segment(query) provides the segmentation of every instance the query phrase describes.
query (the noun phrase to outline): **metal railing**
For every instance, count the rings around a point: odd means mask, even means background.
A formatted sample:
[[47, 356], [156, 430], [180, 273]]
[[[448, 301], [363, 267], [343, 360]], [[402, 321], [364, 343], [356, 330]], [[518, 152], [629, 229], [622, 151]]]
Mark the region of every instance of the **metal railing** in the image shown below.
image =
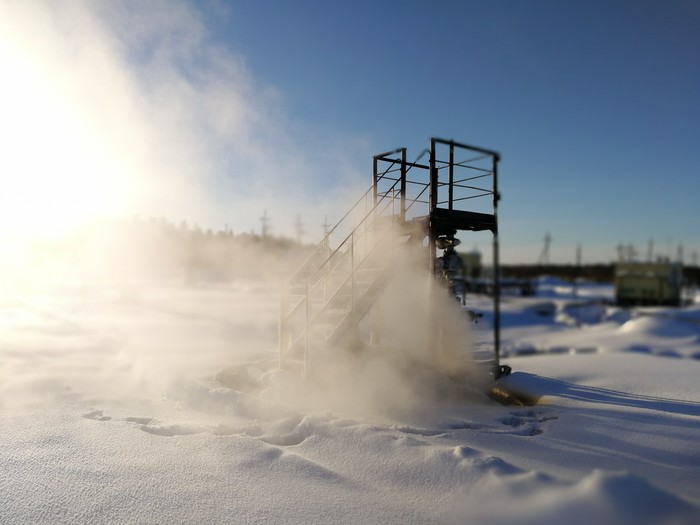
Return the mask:
[[[494, 343], [495, 361], [498, 365], [500, 344], [499, 265], [498, 237], [496, 209], [499, 197], [497, 185], [497, 166], [500, 156], [492, 151], [434, 138], [430, 148], [422, 152], [414, 162], [406, 162], [406, 147], [374, 156], [373, 184], [323, 238], [314, 251], [289, 280], [282, 293], [280, 324], [280, 368], [291, 362], [298, 362], [307, 376], [310, 351], [313, 345], [326, 338], [350, 319], [359, 323], [359, 317], [354, 312], [358, 304], [383, 274], [391, 258], [379, 249], [388, 242], [393, 231], [406, 235], [407, 225], [416, 226], [429, 240], [430, 268], [434, 272], [435, 237], [442, 234], [432, 223], [434, 215], [439, 219], [451, 221], [445, 226], [475, 230], [490, 229], [493, 235], [494, 295]], [[424, 164], [419, 161], [429, 152], [429, 164]], [[465, 160], [455, 159], [455, 153], [467, 155]], [[471, 204], [469, 211], [462, 208], [467, 201]]]
[[[392, 239], [391, 235], [401, 221], [401, 214], [397, 212], [397, 197], [400, 193], [400, 179], [386, 178], [392, 183], [390, 188], [377, 194], [375, 185], [365, 193], [324, 237], [312, 254], [292, 276], [283, 290], [281, 304], [280, 337], [280, 366], [284, 367], [286, 362], [295, 361], [301, 364], [303, 375], [308, 373], [309, 352], [313, 342], [314, 327], [321, 324], [330, 325], [331, 330], [353, 312], [357, 302], [380, 276], [386, 261], [379, 248]], [[337, 246], [331, 248], [331, 238], [346, 227], [352, 225], [349, 233], [339, 241]]]

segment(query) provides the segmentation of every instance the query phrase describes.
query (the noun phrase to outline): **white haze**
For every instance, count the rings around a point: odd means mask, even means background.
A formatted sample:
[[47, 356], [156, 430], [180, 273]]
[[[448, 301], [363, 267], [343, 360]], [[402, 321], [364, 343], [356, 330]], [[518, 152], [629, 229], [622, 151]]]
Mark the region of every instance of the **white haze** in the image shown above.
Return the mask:
[[[211, 38], [196, 6], [182, 2], [16, 2], [0, 1], [0, 52], [4, 69], [0, 92], [0, 139], [4, 153], [0, 162], [4, 192], [0, 201], [2, 233], [16, 237], [26, 232], [53, 233], [98, 217], [136, 214], [197, 222], [206, 227], [223, 228], [226, 223], [236, 232], [260, 229], [259, 217], [268, 209], [277, 234], [293, 234], [292, 222], [298, 213], [305, 213], [320, 235], [322, 218], [346, 199], [345, 189], [357, 185], [358, 177], [348, 160], [350, 152], [285, 118], [284, 99], [272, 86], [264, 86], [251, 75], [243, 57], [234, 55]], [[309, 237], [319, 238], [309, 225]]]
[[[442, 418], [440, 405], [447, 398], [465, 399], [476, 394], [479, 386], [473, 363], [471, 331], [467, 316], [447, 290], [428, 277], [427, 247], [403, 245], [385, 241], [386, 245], [380, 255], [392, 268], [391, 276], [377, 303], [360, 323], [357, 341], [344, 345], [311, 342], [309, 351], [307, 380], [301, 382], [294, 374], [279, 381], [279, 372], [273, 372], [270, 382], [262, 375], [266, 398], [314, 410], [330, 410], [366, 420], [387, 420], [424, 423]], [[228, 384], [236, 389], [242, 387], [234, 380]], [[429, 304], [434, 306], [429, 312], [425, 306]], [[466, 377], [470, 387], [464, 388]]]
[[[17, 326], [1, 335], [13, 359], [6, 362], [0, 392], [4, 405], [18, 406], [72, 396], [76, 390], [89, 397], [153, 402], [183, 383], [216, 378], [230, 388], [254, 391], [260, 397], [300, 408], [335, 411], [368, 420], [431, 421], [442, 417], [438, 407], [445, 397], [467, 398], [474, 393], [459, 386], [471, 372], [471, 337], [466, 315], [441, 286], [429, 287], [427, 248], [401, 249], [391, 242], [378, 255], [392, 267], [392, 278], [377, 307], [360, 325], [361, 344], [351, 351], [322, 344], [310, 354], [308, 379], [277, 368], [280, 287], [308, 254], [308, 248], [245, 237], [207, 235], [165, 223], [148, 221], [103, 223], [66, 240], [46, 244], [20, 272], [2, 275], [4, 304]], [[31, 372], [37, 344], [54, 350], [49, 366]], [[439, 333], [432, 332], [429, 314], [438, 319]], [[437, 305], [430, 313], [426, 304]]]
[[[46, 390], [52, 394], [55, 385], [85, 383], [114, 392], [158, 392], [184, 377], [210, 376], [226, 364], [245, 357], [252, 347], [275, 353], [276, 306], [261, 313], [247, 302], [238, 304], [232, 277], [213, 279], [229, 289], [218, 301], [202, 301], [196, 293], [178, 292], [180, 285], [212, 285], [209, 277], [191, 279], [170, 271], [180, 250], [156, 245], [112, 226], [130, 217], [162, 217], [176, 226], [181, 221], [236, 233], [260, 231], [260, 216], [267, 210], [272, 220], [272, 234], [293, 236], [293, 220], [303, 213], [309, 239], [319, 239], [323, 218], [345, 208], [369, 178], [358, 177], [342, 145], [301, 127], [285, 117], [284, 99], [274, 87], [258, 83], [241, 58], [213, 40], [196, 5], [180, 2], [0, 1], [0, 55], [4, 75], [0, 87], [0, 183], [0, 284], [10, 304], [22, 304], [26, 315], [52, 318], [64, 300], [80, 298], [66, 317], [57, 316], [57, 331], [68, 336], [60, 344], [101, 345], [102, 339], [85, 343], [82, 334], [107, 333], [110, 355], [81, 356], [85, 369], [76, 372], [69, 354], [45, 378], [26, 380], [11, 367], [5, 369], [4, 402], [20, 403]], [[303, 253], [271, 252], [258, 244], [243, 241], [220, 257], [240, 278], [265, 278], [268, 294], [297, 263]], [[165, 310], [157, 322], [135, 322], [141, 314], [168, 300], [169, 286], [174, 288], [174, 311]], [[11, 339], [8, 344], [19, 349], [41, 342]], [[215, 252], [195, 256], [217, 258]]]
[[[337, 375], [338, 389], [308, 405], [283, 383], [291, 378], [262, 365], [275, 358], [277, 296], [268, 286], [251, 280], [225, 284], [139, 283], [134, 286], [75, 285], [18, 294], [4, 293], [0, 301], [0, 474], [1, 523], [195, 523], [261, 522], [278, 523], [421, 523], [506, 524], [510, 523], [695, 524], [700, 514], [697, 450], [699, 407], [695, 381], [698, 370], [698, 304], [684, 308], [625, 311], [595, 301], [610, 295], [610, 287], [579, 285], [577, 301], [566, 283], [541, 284], [538, 297], [504, 301], [504, 351], [515, 372], [504, 383], [542, 396], [537, 407], [504, 407], [480, 394], [460, 398], [436, 396], [428, 373], [403, 374], [421, 354], [419, 344], [407, 343], [412, 358], [396, 354], [365, 360], [364, 374]], [[233, 360], [252, 365], [249, 382], [236, 388], [212, 380], [212, 375]], [[470, 304], [490, 318], [489, 298], [470, 296]], [[414, 294], [402, 294], [407, 306]], [[402, 311], [412, 321], [410, 305]]]

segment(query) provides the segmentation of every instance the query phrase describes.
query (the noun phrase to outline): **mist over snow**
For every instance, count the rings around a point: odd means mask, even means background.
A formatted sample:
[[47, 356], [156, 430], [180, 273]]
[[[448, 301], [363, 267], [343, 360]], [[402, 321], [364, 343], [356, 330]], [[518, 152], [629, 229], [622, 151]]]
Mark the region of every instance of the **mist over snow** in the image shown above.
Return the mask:
[[[420, 330], [396, 327], [419, 313], [387, 296], [385, 353], [380, 347], [357, 362], [328, 347], [326, 360], [337, 363], [308, 382], [276, 368], [278, 295], [274, 280], [246, 279], [155, 280], [54, 283], [5, 293], [0, 301], [0, 474], [2, 523], [157, 522], [383, 523], [542, 524], [693, 524], [700, 516], [699, 398], [695, 386], [700, 353], [699, 308], [622, 310], [606, 305], [611, 287], [579, 285], [576, 299], [567, 283], [540, 284], [539, 295], [530, 299], [504, 298], [503, 359], [515, 372], [500, 382], [512, 389], [524, 389], [540, 398], [534, 407], [502, 406], [470, 383], [462, 390], [440, 388], [435, 374], [420, 366]], [[488, 330], [492, 314], [487, 297], [471, 296], [469, 306], [485, 313], [478, 325], [463, 324], [466, 349], [479, 330]], [[403, 338], [392, 353], [387, 341]], [[233, 379], [221, 372], [237, 370]]]

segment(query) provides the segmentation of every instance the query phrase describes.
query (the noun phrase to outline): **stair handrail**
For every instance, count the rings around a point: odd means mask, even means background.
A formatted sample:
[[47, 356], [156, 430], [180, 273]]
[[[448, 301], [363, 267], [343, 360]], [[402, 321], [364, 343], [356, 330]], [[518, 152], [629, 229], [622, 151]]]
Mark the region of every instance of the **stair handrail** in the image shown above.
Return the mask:
[[[399, 223], [400, 215], [393, 215], [391, 224], [359, 262], [351, 268], [350, 273], [330, 298], [324, 302], [324, 306], [331, 303], [338, 295], [346, 284], [350, 281], [363, 265], [375, 252], [389, 234], [394, 231], [395, 225]], [[304, 333], [291, 343], [292, 347], [302, 338], [308, 336], [309, 327], [316, 323], [323, 313], [323, 306], [319, 311], [312, 315], [308, 308], [309, 284], [310, 278], [306, 285], [306, 294], [288, 314], [287, 318], [296, 312], [303, 303], [307, 309], [305, 317], [305, 328]], [[345, 241], [353, 237], [351, 233]], [[354, 295], [354, 289], [350, 292]], [[305, 348], [305, 355], [307, 350]], [[348, 314], [352, 312], [352, 310]]]
[[[367, 259], [372, 256], [401, 219], [406, 219], [392, 209], [390, 214], [383, 215], [395, 201], [396, 189], [401, 182], [400, 178], [394, 179], [386, 176], [396, 164], [403, 161], [399, 159], [388, 159], [389, 165], [383, 173], [378, 174], [374, 184], [363, 194], [323, 238], [316, 248], [287, 281], [282, 294], [280, 329], [281, 351], [283, 346], [288, 349], [295, 345], [300, 337], [308, 337], [310, 326], [317, 321], [326, 306], [332, 302], [349, 281], [353, 281], [351, 288], [351, 301], [350, 314], [354, 307], [353, 302], [355, 298], [354, 278]], [[347, 276], [330, 297], [323, 298], [321, 309], [314, 314], [311, 310], [311, 298], [324, 273], [329, 276], [342, 262], [343, 258], [329, 271], [330, 263], [348, 242], [352, 243], [350, 247], [351, 264]], [[381, 233], [375, 240], [358, 263], [354, 262], [354, 249], [358, 233], [364, 226], [366, 230], [370, 217], [391, 216], [391, 222], [385, 232]], [[351, 215], [356, 212], [363, 203], [367, 209], [364, 215], [355, 225], [352, 230], [334, 249], [330, 250], [330, 238]], [[303, 305], [307, 311], [304, 317], [304, 332], [286, 345], [287, 337], [292, 336], [288, 323], [299, 311]], [[293, 282], [303, 283], [304, 291], [301, 298], [293, 305], [289, 305], [289, 289]], [[429, 183], [423, 183], [416, 181], [407, 181], [403, 181], [424, 186], [416, 197], [410, 199], [410, 203], [404, 212], [409, 210], [417, 202], [429, 187]], [[392, 185], [380, 194], [375, 193], [376, 183], [386, 178], [393, 181]], [[329, 250], [329, 254], [320, 264], [314, 263], [315, 269], [309, 267], [319, 254], [321, 250]], [[371, 191], [374, 202], [371, 206], [367, 206]], [[410, 163], [407, 172], [415, 165]], [[309, 348], [305, 348], [305, 355]]]
[[[348, 240], [352, 239], [355, 233], [376, 210], [372, 207], [365, 215], [353, 230], [353, 231], [344, 238], [327, 258], [311, 273], [304, 279], [307, 289], [302, 299], [287, 312], [282, 312], [282, 321], [292, 316], [300, 307], [308, 297], [308, 285], [316, 280], [316, 277], [320, 274], [333, 258], [340, 250], [344, 246], [348, 243]], [[385, 211], [391, 202], [389, 201], [381, 211]], [[377, 204], [378, 205], [385, 199], [380, 199]], [[351, 270], [351, 275], [355, 270], [354, 266]], [[371, 248], [372, 253], [377, 246]], [[296, 271], [295, 276], [302, 272]], [[294, 281], [291, 278], [288, 282]], [[347, 283], [346, 279], [343, 284]]]
[[[324, 236], [320, 243], [318, 243], [314, 251], [300, 266], [297, 270], [288, 280], [288, 282], [294, 281], [301, 272], [314, 257], [318, 250], [328, 245], [330, 237], [351, 214], [367, 199], [369, 195], [374, 189], [373, 185], [362, 195], [333, 227]], [[355, 231], [359, 226], [373, 211], [374, 207], [378, 206], [385, 196], [383, 196], [367, 213], [360, 223], [352, 230]], [[378, 180], [384, 179], [385, 174], [389, 172], [390, 166], [379, 176]], [[389, 190], [394, 190], [400, 179], [396, 179]], [[327, 261], [325, 261], [318, 266], [323, 267]], [[342, 242], [337, 246], [339, 247], [343, 244]], [[392, 165], [396, 163], [397, 161], [393, 161]], [[334, 252], [338, 250], [335, 248]], [[348, 239], [346, 238], [343, 242]]]
[[[317, 266], [315, 270], [305, 277], [303, 280], [306, 290], [303, 297], [294, 305], [290, 309], [285, 297], [286, 295], [286, 289], [290, 283], [294, 282], [318, 252], [316, 251], [303, 263], [301, 268], [289, 279], [282, 298], [283, 302], [281, 314], [281, 322], [283, 323], [298, 311], [308, 298], [308, 285], [316, 280], [317, 276], [327, 267], [329, 263], [342, 247], [346, 245], [350, 239], [352, 239], [356, 231], [360, 229], [370, 217], [376, 214], [379, 205], [387, 201], [383, 209], [379, 211], [380, 214], [388, 208], [392, 201], [383, 196], [375, 206], [369, 209], [353, 229], [352, 232], [345, 237], [325, 260]], [[347, 218], [363, 201], [374, 188], [369, 188], [361, 198], [357, 200], [353, 208], [344, 215], [343, 220]], [[331, 232], [330, 232], [319, 246], [323, 246]], [[334, 230], [342, 223], [342, 219], [333, 229]], [[393, 187], [400, 181], [395, 181]], [[352, 267], [351, 274], [354, 269]]]
[[[317, 244], [313, 253], [306, 259], [304, 261], [297, 270], [288, 280], [288, 282], [294, 281], [298, 276], [313, 259], [317, 252], [329, 244], [330, 237], [335, 231], [345, 220], [348, 216], [352, 214], [355, 210], [368, 196], [373, 189], [371, 186], [353, 205], [345, 215], [336, 223], [334, 227], [325, 234], [323, 239]], [[325, 264], [326, 260], [321, 265]]]
[[[376, 211], [376, 207], [370, 209], [354, 228], [338, 245], [336, 249], [334, 249], [332, 254], [322, 263], [319, 266], [315, 272], [310, 274], [309, 281], [320, 272], [340, 249], [342, 247], [347, 244], [348, 240], [352, 239], [358, 229], [367, 221], [370, 216], [374, 215]], [[391, 202], [389, 201], [381, 212], [386, 210]], [[378, 201], [377, 206], [385, 199], [383, 198]]]

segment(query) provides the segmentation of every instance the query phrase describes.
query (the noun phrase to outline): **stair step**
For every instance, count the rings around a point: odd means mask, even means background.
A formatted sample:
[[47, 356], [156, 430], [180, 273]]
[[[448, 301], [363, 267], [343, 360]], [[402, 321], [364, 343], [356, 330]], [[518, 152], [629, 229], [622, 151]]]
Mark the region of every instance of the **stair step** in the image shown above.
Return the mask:
[[[396, 214], [390, 213], [378, 217], [366, 215], [366, 219], [349, 227], [354, 232], [352, 237], [344, 237], [331, 254], [326, 247], [322, 247], [323, 257], [311, 257], [307, 262], [307, 266], [296, 273], [294, 281], [289, 283], [286, 289], [289, 308], [283, 315], [283, 322], [289, 321], [287, 340], [292, 342], [288, 347], [287, 356], [282, 355], [283, 361], [287, 361], [291, 354], [300, 357], [306, 344], [315, 345], [330, 341], [342, 344], [353, 332], [356, 324], [369, 310], [383, 287], [382, 282], [391, 274], [388, 265], [398, 250], [393, 246], [405, 243], [412, 232], [425, 227], [425, 219], [401, 225]], [[404, 238], [397, 239], [389, 234], [396, 230]], [[311, 321], [308, 334], [304, 335], [305, 323]], [[359, 208], [361, 214], [367, 213], [367, 209]], [[293, 311], [295, 316], [284, 316]], [[356, 220], [351, 217], [348, 222]]]

